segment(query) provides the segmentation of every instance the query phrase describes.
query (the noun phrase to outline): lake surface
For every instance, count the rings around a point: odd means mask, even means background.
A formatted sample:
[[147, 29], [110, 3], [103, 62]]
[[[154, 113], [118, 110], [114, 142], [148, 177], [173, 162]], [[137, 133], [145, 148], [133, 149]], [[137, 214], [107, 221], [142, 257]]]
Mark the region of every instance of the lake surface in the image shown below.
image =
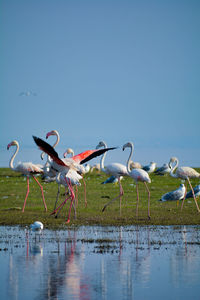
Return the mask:
[[56, 231], [44, 229], [42, 234], [36, 234], [25, 228], [2, 226], [0, 230], [0, 263], [1, 267], [0, 280], [0, 291], [1, 299], [105, 299], [131, 299], [138, 300], [155, 299], [169, 300], [200, 299], [200, 226], [138, 226], [110, 227], [84, 226]]

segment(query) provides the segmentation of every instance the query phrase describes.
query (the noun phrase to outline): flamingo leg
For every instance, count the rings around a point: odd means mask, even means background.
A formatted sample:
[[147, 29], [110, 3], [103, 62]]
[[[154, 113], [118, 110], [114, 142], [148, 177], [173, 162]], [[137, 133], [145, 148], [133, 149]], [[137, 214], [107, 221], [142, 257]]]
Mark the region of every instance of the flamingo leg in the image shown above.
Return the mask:
[[57, 218], [62, 209], [65, 204], [66, 204], [67, 200], [71, 198], [71, 196], [70, 196], [68, 197], [60, 204], [58, 208], [55, 209], [57, 210], [55, 210], [50, 214], [52, 215], [56, 213], [57, 212], [56, 216], [54, 217]]
[[87, 207], [87, 203], [86, 194], [86, 184], [84, 178], [82, 178], [84, 186], [84, 193], [85, 203], [85, 207]]
[[137, 200], [136, 209], [136, 217], [138, 217], [138, 213], [139, 201], [139, 193], [138, 184], [136, 184]]
[[124, 194], [123, 188], [122, 187], [120, 178], [118, 178], [119, 185], [120, 189], [120, 192], [118, 196], [117, 196], [111, 200], [106, 204], [104, 206], [102, 210], [103, 213], [104, 211], [108, 205], [109, 205], [119, 198], [120, 198], [120, 217], [121, 215], [121, 198]]
[[23, 213], [25, 208], [27, 198], [29, 193], [29, 176], [27, 176], [27, 191], [25, 199], [22, 210]]
[[58, 189], [56, 199], [54, 206], [54, 211], [56, 208], [56, 206], [59, 198], [60, 190], [60, 184], [58, 184]]
[[78, 207], [78, 189], [77, 184], [75, 188], [76, 190], [76, 198], [75, 196], [76, 200], [76, 204]]
[[192, 191], [193, 196], [197, 209], [199, 213], [200, 211], [200, 210], [195, 196], [193, 188], [190, 182], [189, 178], [187, 178], [189, 184]]
[[187, 187], [186, 185], [184, 197], [182, 201], [181, 210], [182, 211], [184, 204], [184, 203], [186, 196], [187, 191]]
[[65, 204], [70, 197], [71, 199], [71, 196], [67, 197], [66, 198], [55, 210], [54, 208], [54, 211], [50, 214], [51, 216], [54, 215], [56, 213], [58, 213], [56, 212], [61, 210], [61, 209]]
[[68, 182], [66, 177], [66, 181], [71, 192], [71, 201], [69, 210], [68, 217], [66, 223], [69, 223], [70, 221], [70, 217], [72, 205], [75, 198], [75, 197], [72, 185], [71, 186], [71, 181], [68, 177]]
[[150, 192], [146, 182], [144, 182], [146, 189], [148, 193], [148, 219], [150, 219]]
[[44, 197], [43, 188], [41, 184], [39, 182], [35, 177], [34, 175], [33, 177], [34, 179], [40, 187], [42, 195], [44, 205], [45, 209], [46, 212], [47, 210], [47, 208]]

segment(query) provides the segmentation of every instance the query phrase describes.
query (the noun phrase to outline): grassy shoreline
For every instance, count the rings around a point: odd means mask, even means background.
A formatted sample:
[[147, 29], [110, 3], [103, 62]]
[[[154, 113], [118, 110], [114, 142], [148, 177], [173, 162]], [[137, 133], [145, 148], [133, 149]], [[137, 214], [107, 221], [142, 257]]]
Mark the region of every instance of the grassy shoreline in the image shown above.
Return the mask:
[[[139, 184], [140, 199], [139, 206], [139, 215], [136, 219], [136, 190], [135, 185], [132, 179], [128, 177], [124, 178], [122, 182], [124, 193], [122, 200], [121, 217], [119, 214], [119, 202], [118, 200], [113, 203], [102, 213], [103, 206], [111, 199], [115, 197], [119, 194], [119, 189], [118, 185], [112, 184], [103, 185], [100, 183], [108, 177], [103, 173], [95, 171], [93, 173], [89, 173], [85, 176], [87, 196], [87, 208], [84, 204], [84, 192], [83, 183], [78, 189], [78, 196], [77, 217], [75, 221], [73, 211], [72, 211], [70, 224], [66, 224], [66, 214], [68, 213], [69, 203], [63, 208], [58, 218], [49, 215], [53, 210], [55, 200], [57, 192], [57, 185], [55, 182], [49, 183], [43, 183], [39, 177], [38, 177], [44, 188], [44, 193], [48, 211], [44, 213], [44, 208], [40, 189], [33, 179], [30, 180], [30, 190], [24, 213], [21, 212], [26, 193], [26, 177], [7, 168], [0, 168], [0, 225], [28, 225], [38, 220], [44, 223], [45, 227], [56, 228], [74, 225], [112, 225], [116, 226], [123, 225], [196, 225], [200, 225], [200, 214], [197, 210], [193, 199], [187, 199], [181, 212], [181, 202], [178, 207], [176, 202], [167, 202], [163, 203], [158, 201], [163, 194], [179, 187], [181, 180], [168, 176], [162, 176], [150, 175], [152, 183], [148, 185], [151, 193], [151, 220], [147, 219], [147, 195], [143, 183]], [[61, 186], [60, 202], [64, 200], [64, 188]], [[198, 178], [191, 181], [193, 187], [199, 183]], [[200, 169], [196, 168], [198, 172]]]

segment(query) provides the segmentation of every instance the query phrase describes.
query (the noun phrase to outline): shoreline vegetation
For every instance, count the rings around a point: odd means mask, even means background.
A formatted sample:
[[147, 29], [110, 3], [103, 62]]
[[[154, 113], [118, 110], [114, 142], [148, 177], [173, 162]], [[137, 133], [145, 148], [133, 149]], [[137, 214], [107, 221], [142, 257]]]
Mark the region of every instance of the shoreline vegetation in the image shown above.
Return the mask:
[[[151, 216], [151, 220], [148, 219], [147, 210], [147, 204], [148, 196], [143, 183], [139, 183], [139, 191], [140, 193], [138, 217], [136, 217], [136, 187], [134, 181], [129, 177], [125, 177], [121, 180], [124, 191], [124, 196], [122, 197], [121, 216], [119, 214], [119, 199], [109, 205], [103, 213], [102, 209], [107, 202], [119, 194], [119, 188], [118, 184], [100, 184], [109, 177], [101, 172], [95, 171], [87, 173], [84, 177], [86, 183], [87, 207], [85, 207], [84, 198], [84, 185], [78, 186], [78, 202], [76, 206], [77, 219], [74, 219], [74, 213], [72, 208], [70, 223], [66, 225], [66, 218], [68, 213], [70, 202], [66, 204], [57, 218], [50, 215], [53, 210], [58, 187], [56, 182], [48, 183], [43, 182], [40, 176], [37, 177], [42, 185], [44, 190], [44, 195], [48, 210], [45, 213], [40, 189], [34, 180], [30, 177], [30, 190], [24, 213], [22, 213], [22, 209], [27, 189], [26, 177], [8, 168], [0, 168], [0, 225], [15, 225], [28, 226], [37, 220], [42, 222], [46, 228], [61, 228], [71, 226], [91, 225], [112, 226], [141, 225], [200, 225], [200, 213], [198, 212], [193, 198], [186, 199], [184, 205], [182, 212], [181, 209], [181, 200], [178, 205], [176, 201], [168, 202], [164, 202], [158, 201], [163, 194], [178, 188], [183, 181], [179, 179], [173, 178], [169, 175], [161, 176], [150, 173], [151, 182], [148, 186], [151, 194], [151, 202], [150, 206]], [[64, 200], [64, 188], [62, 185], [59, 200], [59, 204]], [[192, 186], [199, 184], [199, 179], [191, 179]], [[200, 201], [197, 197], [197, 201], [200, 206]], [[200, 168], [194, 168], [199, 172]], [[187, 183], [187, 190], [190, 190]]]

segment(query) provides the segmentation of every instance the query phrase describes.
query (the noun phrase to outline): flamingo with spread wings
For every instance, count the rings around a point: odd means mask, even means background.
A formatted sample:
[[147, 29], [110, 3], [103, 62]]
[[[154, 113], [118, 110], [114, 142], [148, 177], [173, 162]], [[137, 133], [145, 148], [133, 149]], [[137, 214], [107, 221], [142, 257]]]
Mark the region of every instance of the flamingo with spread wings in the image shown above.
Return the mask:
[[70, 199], [71, 197], [71, 201], [68, 215], [67, 222], [68, 224], [70, 221], [70, 217], [71, 209], [74, 199], [75, 199], [74, 194], [73, 187], [71, 181], [72, 177], [69, 171], [72, 171], [78, 173], [79, 170], [81, 165], [94, 158], [102, 154], [107, 151], [111, 150], [116, 149], [115, 147], [102, 149], [98, 150], [97, 149], [93, 150], [88, 150], [76, 155], [72, 158], [62, 159], [59, 158], [58, 154], [51, 145], [50, 145], [43, 140], [35, 136], [33, 136], [33, 138], [36, 144], [39, 148], [50, 156], [52, 160], [52, 165], [53, 169], [57, 171], [57, 173], [61, 173], [64, 177], [67, 184], [71, 192]]
[[15, 168], [13, 163], [16, 156], [19, 150], [19, 143], [15, 140], [14, 140], [6, 146], [8, 151], [11, 146], [16, 146], [16, 149], [10, 160], [9, 165], [10, 168], [15, 171], [21, 173], [27, 177], [27, 191], [24, 203], [22, 210], [23, 213], [25, 208], [25, 207], [29, 192], [29, 177], [32, 176], [33, 178], [39, 186], [41, 190], [45, 211], [47, 211], [47, 207], [45, 201], [43, 192], [43, 188], [41, 184], [39, 182], [34, 175], [39, 174], [43, 174], [43, 169], [38, 165], [34, 164], [31, 162], [19, 162]]

